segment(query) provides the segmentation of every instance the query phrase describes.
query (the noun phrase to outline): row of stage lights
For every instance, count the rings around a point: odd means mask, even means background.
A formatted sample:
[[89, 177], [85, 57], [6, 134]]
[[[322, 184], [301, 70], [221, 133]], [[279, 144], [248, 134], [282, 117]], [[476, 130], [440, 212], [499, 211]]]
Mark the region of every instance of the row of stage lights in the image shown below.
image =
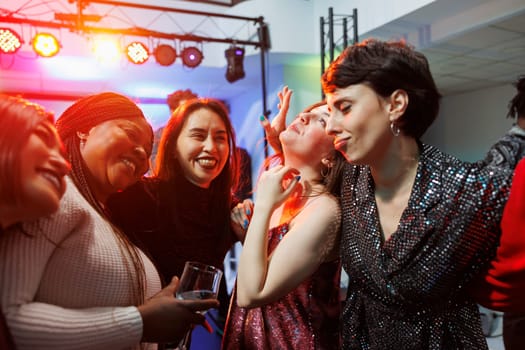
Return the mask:
[[[163, 66], [169, 66], [174, 63], [177, 57], [181, 57], [184, 67], [195, 68], [200, 65], [203, 59], [203, 54], [201, 50], [195, 46], [188, 46], [183, 48], [179, 55], [174, 47], [166, 44], [159, 44], [155, 49], [153, 53], [157, 63]], [[231, 83], [243, 78], [245, 75], [243, 64], [245, 49], [240, 47], [232, 46], [225, 51], [227, 63], [226, 79]], [[61, 45], [57, 38], [53, 35], [48, 33], [38, 33], [33, 38], [31, 42], [34, 51], [41, 57], [51, 57], [56, 55], [60, 50]], [[8, 28], [0, 28], [0, 54], [15, 54], [21, 47], [23, 42], [19, 34]], [[151, 54], [149, 48], [141, 42], [136, 41], [127, 45], [125, 49], [125, 53], [128, 60], [135, 64], [143, 64], [150, 58]], [[121, 50], [116, 46], [114, 42], [99, 43], [95, 46], [96, 50], [95, 54], [100, 57], [115, 57], [119, 56]]]
[[[174, 63], [177, 57], [181, 57], [184, 66], [194, 68], [200, 65], [203, 59], [203, 54], [201, 50], [194, 46], [190, 46], [183, 48], [179, 56], [174, 47], [164, 44], [160, 44], [155, 49], [153, 54], [158, 64], [168, 66]], [[60, 50], [61, 44], [56, 37], [49, 33], [37, 33], [30, 42], [35, 53], [42, 57], [54, 57]], [[0, 28], [0, 53], [7, 54], [14, 54], [21, 48], [23, 41], [18, 33], [9, 28]], [[124, 51], [128, 60], [135, 64], [144, 64], [152, 55], [148, 47], [142, 42], [135, 41], [126, 46]], [[118, 55], [119, 48], [110, 46], [115, 43], [105, 42], [98, 45], [97, 51], [101, 51], [105, 55]]]
[[[59, 43], [55, 36], [47, 33], [39, 33], [33, 38], [32, 43], [33, 50], [39, 55], [43, 57], [51, 57], [57, 54], [60, 48]], [[0, 53], [9, 54], [15, 54], [21, 47], [23, 42], [20, 36], [14, 31], [8, 28], [0, 28]]]

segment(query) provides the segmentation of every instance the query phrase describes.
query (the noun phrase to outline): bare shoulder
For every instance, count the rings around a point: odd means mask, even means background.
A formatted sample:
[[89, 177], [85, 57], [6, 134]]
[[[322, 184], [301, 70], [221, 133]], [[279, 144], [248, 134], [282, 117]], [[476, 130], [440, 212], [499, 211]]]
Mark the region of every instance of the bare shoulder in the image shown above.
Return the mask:
[[339, 217], [341, 212], [340, 206], [339, 199], [331, 194], [327, 193], [324, 193], [318, 196], [310, 198], [306, 204], [303, 210], [306, 213], [310, 214], [313, 212], [319, 213], [317, 214], [330, 217]]

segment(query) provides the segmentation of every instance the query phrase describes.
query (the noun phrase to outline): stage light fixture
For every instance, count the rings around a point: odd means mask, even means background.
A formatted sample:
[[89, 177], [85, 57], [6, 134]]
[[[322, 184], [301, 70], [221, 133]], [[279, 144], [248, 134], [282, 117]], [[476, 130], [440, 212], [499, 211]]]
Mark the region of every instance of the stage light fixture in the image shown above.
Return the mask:
[[181, 55], [182, 61], [184, 66], [191, 68], [194, 68], [200, 65], [203, 59], [203, 56], [202, 51], [200, 51], [197, 47], [193, 46], [189, 46], [191, 47], [186, 47], [182, 50]]
[[0, 28], [0, 53], [10, 54], [14, 54], [20, 49], [22, 42], [21, 38], [17, 33], [12, 30], [8, 28]]
[[60, 45], [57, 39], [54, 35], [47, 33], [38, 33], [32, 40], [32, 45], [33, 49], [39, 56], [44, 57], [51, 57], [57, 54], [60, 49]]
[[175, 48], [169, 45], [165, 44], [161, 44], [156, 47], [154, 54], [156, 60], [160, 65], [167, 66], [173, 64], [176, 59], [177, 55]]
[[126, 55], [129, 61], [135, 64], [142, 64], [148, 60], [149, 58], [149, 50], [147, 46], [140, 42], [131, 42], [126, 48]]
[[232, 83], [245, 77], [245, 73], [243, 63], [245, 51], [244, 48], [232, 46], [225, 51], [225, 56], [227, 60], [227, 68], [225, 76], [228, 82]]

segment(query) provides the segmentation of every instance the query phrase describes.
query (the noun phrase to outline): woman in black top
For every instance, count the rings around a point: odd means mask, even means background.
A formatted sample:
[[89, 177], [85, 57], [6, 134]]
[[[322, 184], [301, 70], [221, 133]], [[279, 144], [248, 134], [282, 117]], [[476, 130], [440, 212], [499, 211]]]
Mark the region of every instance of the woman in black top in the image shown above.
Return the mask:
[[[245, 230], [237, 225], [232, 228], [230, 221], [230, 210], [236, 204], [233, 194], [238, 183], [239, 171], [239, 159], [234, 130], [225, 107], [219, 100], [198, 98], [186, 101], [175, 110], [164, 130], [160, 141], [154, 176], [143, 180], [111, 198], [108, 205], [113, 221], [129, 236], [131, 240], [145, 251], [155, 263], [165, 283], [169, 282], [173, 276], [181, 276], [186, 261], [199, 261], [223, 269], [223, 261], [226, 253], [236, 241], [243, 240]], [[228, 297], [224, 282], [222, 284], [219, 296], [224, 317], [227, 311]]]

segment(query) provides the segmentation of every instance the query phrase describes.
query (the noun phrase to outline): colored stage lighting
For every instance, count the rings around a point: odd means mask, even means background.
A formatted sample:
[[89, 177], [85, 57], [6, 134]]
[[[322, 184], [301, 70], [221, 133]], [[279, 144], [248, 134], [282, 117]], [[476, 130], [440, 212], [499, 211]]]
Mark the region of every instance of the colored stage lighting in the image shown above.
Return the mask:
[[60, 49], [60, 45], [56, 37], [51, 34], [47, 33], [39, 33], [33, 38], [32, 42], [32, 46], [34, 50], [39, 56], [46, 57], [51, 57], [57, 54]]
[[129, 61], [135, 64], [141, 64], [145, 62], [149, 59], [149, 50], [143, 43], [139, 42], [132, 42], [127, 46], [126, 51], [126, 55]]
[[12, 30], [8, 28], [0, 28], [0, 53], [11, 54], [16, 53], [19, 49], [21, 47], [22, 41], [20, 37], [17, 33]]
[[202, 52], [196, 47], [192, 46], [191, 47], [187, 47], [183, 49], [181, 55], [182, 61], [184, 66], [191, 68], [195, 68], [195, 67], [199, 66], [202, 61], [203, 57], [203, 56]]
[[99, 37], [94, 39], [93, 51], [95, 55], [98, 60], [104, 62], [109, 63], [118, 61], [122, 54], [122, 50], [118, 42], [110, 38], [103, 37]]
[[176, 59], [177, 55], [176, 51], [172, 46], [164, 44], [162, 44], [157, 46], [154, 53], [156, 61], [161, 65], [166, 66], [173, 64]]

